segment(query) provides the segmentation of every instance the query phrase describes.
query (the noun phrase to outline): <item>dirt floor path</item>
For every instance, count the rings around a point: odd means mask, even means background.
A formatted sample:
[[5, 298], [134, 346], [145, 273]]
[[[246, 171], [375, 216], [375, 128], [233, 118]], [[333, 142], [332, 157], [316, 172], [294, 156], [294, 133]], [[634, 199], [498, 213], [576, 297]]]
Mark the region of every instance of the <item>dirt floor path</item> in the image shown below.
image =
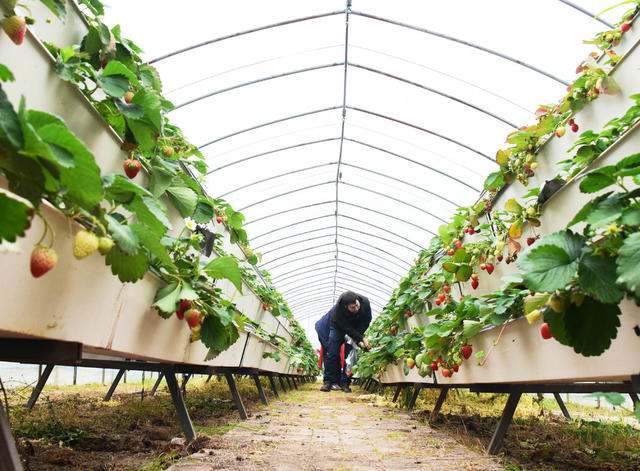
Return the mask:
[[319, 391], [320, 383], [308, 384], [253, 414], [247, 421], [239, 422], [237, 426], [217, 440], [207, 442], [204, 449], [190, 457], [189, 461], [172, 466], [168, 471], [251, 470], [303, 471], [392, 470], [500, 470], [505, 469], [489, 456], [470, 451], [440, 432], [420, 423], [407, 412], [379, 404], [375, 395], [367, 394], [355, 386], [353, 394], [334, 391], [327, 393]]

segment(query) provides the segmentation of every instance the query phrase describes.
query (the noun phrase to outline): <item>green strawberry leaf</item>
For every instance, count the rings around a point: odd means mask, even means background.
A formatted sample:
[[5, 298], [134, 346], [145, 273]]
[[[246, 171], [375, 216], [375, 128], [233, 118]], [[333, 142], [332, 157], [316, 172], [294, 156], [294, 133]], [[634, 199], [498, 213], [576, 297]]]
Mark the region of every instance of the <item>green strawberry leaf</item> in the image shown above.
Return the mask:
[[464, 248], [460, 248], [455, 251], [455, 252], [453, 256], [453, 262], [460, 264], [461, 263], [466, 263], [470, 261], [471, 257], [471, 256]]
[[625, 208], [621, 219], [621, 223], [631, 226], [640, 225], [640, 208]]
[[126, 118], [133, 119], [141, 119], [144, 115], [144, 109], [139, 105], [132, 103], [127, 103], [123, 100], [118, 98], [113, 98], [113, 102], [115, 106]]
[[109, 174], [102, 177], [102, 182], [105, 192], [105, 197], [108, 201], [112, 201], [117, 203], [128, 204], [132, 203], [137, 196], [150, 196], [150, 193], [144, 188], [138, 185], [133, 181], [122, 175], [116, 174]]
[[135, 255], [131, 256], [123, 252], [118, 246], [114, 246], [105, 257], [105, 263], [110, 266], [113, 274], [118, 276], [121, 282], [134, 282], [143, 278], [147, 271], [149, 264], [149, 260], [144, 250], [139, 250]]
[[242, 273], [236, 260], [230, 256], [225, 256], [214, 259], [203, 268], [203, 269], [209, 276], [215, 279], [225, 278], [231, 281], [240, 293], [242, 293]]
[[576, 275], [579, 257], [584, 246], [584, 241], [580, 236], [569, 231], [561, 231], [543, 237], [538, 243], [536, 247], [524, 253], [518, 260], [517, 264], [524, 272], [523, 279], [528, 288], [536, 292], [552, 292], [557, 289], [564, 288]]
[[626, 399], [622, 394], [615, 392], [595, 392], [586, 395], [583, 397], [592, 398], [597, 398], [595, 399], [603, 398], [609, 403], [614, 406], [619, 406], [623, 405]]
[[502, 173], [502, 171], [497, 171], [490, 174], [486, 179], [484, 183], [484, 188], [488, 191], [494, 189], [503, 187], [505, 184]]
[[616, 170], [615, 176], [620, 177], [630, 176], [634, 176], [640, 174], [640, 152], [627, 157], [618, 162], [615, 167], [617, 171]]
[[41, 0], [41, 2], [57, 17], [64, 22], [66, 17], [66, 0]]
[[600, 202], [607, 198], [613, 192], [609, 192], [587, 202], [574, 217], [568, 224], [567, 227], [571, 227], [576, 224], [580, 222], [586, 221], [591, 214]]
[[183, 300], [187, 300], [194, 301], [199, 299], [199, 295], [198, 294], [193, 288], [190, 284], [185, 282], [182, 286], [182, 289], [179, 296], [179, 299]]
[[4, 82], [9, 81], [15, 81], [15, 78], [13, 74], [9, 68], [3, 64], [0, 63], [0, 81]]
[[87, 6], [93, 14], [95, 16], [104, 16], [104, 7], [100, 0], [79, 0], [78, 2], [79, 4], [83, 4]]
[[162, 84], [159, 78], [159, 75], [157, 71], [154, 67], [148, 65], [140, 66], [140, 75], [143, 83], [145, 87], [153, 89], [160, 93], [162, 92]]
[[555, 340], [564, 345], [568, 346], [572, 346], [572, 339], [571, 335], [567, 330], [564, 320], [564, 314], [558, 314], [550, 308], [546, 308], [544, 311], [544, 321], [549, 324], [549, 329]]
[[586, 218], [587, 223], [594, 227], [601, 227], [612, 223], [622, 216], [623, 210], [623, 206], [622, 199], [620, 194], [614, 194], [599, 201], [594, 206], [590, 214]]
[[484, 323], [478, 321], [468, 320], [463, 320], [463, 334], [466, 338], [470, 338], [478, 334], [484, 325]]
[[532, 295], [525, 298], [524, 305], [525, 314], [528, 314], [537, 309], [541, 309], [546, 305], [550, 295], [542, 293], [538, 293], [533, 295]]
[[120, 98], [128, 91], [129, 87], [129, 81], [126, 76], [122, 75], [123, 74], [109, 75], [105, 76], [104, 74], [100, 74], [97, 78], [98, 84], [104, 92], [106, 94], [113, 97]]
[[149, 196], [143, 195], [135, 195], [133, 201], [124, 205], [131, 212], [135, 213], [137, 220], [147, 226], [155, 235], [160, 236], [164, 235], [168, 229], [171, 229], [172, 227], [165, 210], [159, 206], [159, 201]]
[[600, 302], [605, 303], [619, 303], [625, 294], [616, 286], [616, 267], [615, 260], [611, 257], [592, 254], [586, 254], [580, 261], [578, 269], [579, 283], [586, 293], [595, 295]]
[[30, 226], [34, 211], [33, 206], [27, 201], [13, 194], [6, 192], [0, 188], [0, 241], [5, 241], [14, 242], [18, 236], [23, 237], [26, 231]]
[[151, 230], [145, 224], [135, 223], [130, 226], [122, 226], [130, 229], [145, 249], [146, 249], [162, 263], [166, 269], [167, 267], [175, 273], [178, 271], [167, 251], [167, 247], [160, 242], [160, 237]]
[[213, 310], [218, 316], [223, 326], [228, 326], [232, 324], [235, 318], [235, 311], [231, 308], [227, 308], [217, 305], [213, 306]]
[[463, 282], [468, 281], [472, 273], [472, 268], [470, 265], [466, 264], [461, 264], [458, 268], [455, 274], [457, 280]]
[[451, 262], [446, 262], [442, 265], [445, 270], [450, 273], [456, 273], [456, 272], [458, 269], [459, 265], [455, 263]]
[[598, 356], [608, 349], [616, 335], [620, 322], [619, 316], [621, 312], [618, 306], [614, 304], [603, 304], [587, 296], [581, 307], [571, 304], [565, 313], [564, 322], [571, 339], [571, 345], [576, 353], [586, 356]]
[[135, 255], [139, 248], [139, 239], [130, 226], [119, 223], [117, 219], [108, 214], [104, 216], [108, 226], [108, 232], [122, 251], [131, 256]]
[[2, 88], [0, 86], [0, 144], [16, 151], [21, 150], [24, 146], [24, 139], [20, 121], [17, 114]]
[[585, 175], [579, 185], [581, 192], [586, 193], [594, 193], [616, 183], [616, 179], [614, 175], [616, 170], [615, 166], [606, 166], [590, 172]]
[[231, 208], [227, 208], [226, 213], [228, 217], [228, 221], [227, 222], [232, 228], [236, 230], [240, 230], [245, 219], [244, 215], [242, 213], [235, 211]]
[[102, 71], [101, 76], [106, 77], [120, 75], [125, 77], [128, 81], [134, 84], [139, 88], [141, 88], [141, 85], [136, 76], [133, 72], [122, 63], [116, 60], [110, 60]]
[[174, 178], [174, 179], [171, 185], [166, 191], [170, 200], [174, 206], [184, 218], [191, 217], [195, 211], [198, 201], [198, 195], [179, 178]]
[[223, 351], [232, 345], [230, 337], [227, 330], [218, 317], [209, 315], [205, 317], [200, 332], [201, 336], [201, 340], [205, 346], [209, 348], [209, 352], [204, 360], [210, 360], [214, 358]]
[[175, 175], [161, 167], [153, 166], [151, 170], [151, 180], [149, 189], [151, 193], [155, 198], [159, 198], [170, 186]]
[[157, 135], [157, 131], [152, 126], [141, 120], [136, 120], [125, 118], [127, 126], [133, 136], [143, 152], [150, 151], [154, 148]]
[[177, 304], [181, 298], [179, 296], [182, 287], [180, 283], [176, 282], [173, 282], [156, 291], [155, 302], [151, 305], [157, 310], [159, 315], [164, 318], [168, 318], [177, 310]]
[[107, 26], [100, 22], [99, 23], [99, 29], [98, 31], [100, 36], [100, 40], [103, 46], [107, 46], [110, 44], [111, 40], [111, 34]]
[[213, 219], [214, 215], [214, 208], [212, 204], [208, 201], [202, 198], [198, 200], [198, 201], [194, 212], [192, 216], [193, 220], [197, 223], [201, 224], [205, 224], [209, 222]]
[[636, 232], [627, 237], [619, 251], [618, 256], [616, 261], [617, 265], [617, 273], [618, 277], [617, 282], [622, 284], [628, 290], [633, 293], [636, 297], [640, 297], [640, 233]]
[[144, 117], [154, 128], [154, 132], [160, 131], [162, 126], [161, 105], [160, 101], [156, 93], [147, 89], [141, 89], [132, 98], [131, 103], [141, 106], [144, 110]]

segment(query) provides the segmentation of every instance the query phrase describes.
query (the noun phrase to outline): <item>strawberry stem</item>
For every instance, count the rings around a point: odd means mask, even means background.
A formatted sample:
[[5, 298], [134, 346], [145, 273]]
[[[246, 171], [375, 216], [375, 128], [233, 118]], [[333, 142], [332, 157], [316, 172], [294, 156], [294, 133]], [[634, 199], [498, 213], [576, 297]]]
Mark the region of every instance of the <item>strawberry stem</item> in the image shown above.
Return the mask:
[[483, 359], [480, 364], [480, 366], [484, 366], [489, 356], [494, 348], [499, 342], [508, 323], [509, 322], [505, 322], [500, 332], [498, 337], [494, 343], [491, 346], [489, 350]]

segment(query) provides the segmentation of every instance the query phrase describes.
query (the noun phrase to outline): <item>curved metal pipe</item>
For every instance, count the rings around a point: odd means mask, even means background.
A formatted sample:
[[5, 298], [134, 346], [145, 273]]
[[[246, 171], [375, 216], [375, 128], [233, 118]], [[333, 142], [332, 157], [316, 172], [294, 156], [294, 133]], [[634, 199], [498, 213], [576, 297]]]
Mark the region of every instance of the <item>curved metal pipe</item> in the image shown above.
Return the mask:
[[310, 185], [285, 192], [266, 198], [243, 207], [237, 210], [241, 212], [247, 209], [262, 203], [284, 196], [294, 193], [317, 187], [329, 184], [334, 184], [334, 180], [331, 180]]
[[440, 33], [434, 31], [400, 22], [353, 10], [351, 10], [351, 14], [352, 14], [398, 26], [424, 33], [464, 45], [468, 47], [474, 48], [509, 61], [534, 71], [566, 86], [570, 84], [552, 74], [542, 70], [534, 66], [491, 49], [481, 46], [477, 44]]
[[327, 201], [319, 202], [287, 209], [270, 214], [244, 223], [243, 226], [244, 228], [250, 224], [254, 223], [273, 217], [299, 210], [319, 206], [326, 204], [332, 204], [336, 201], [332, 200]]
[[[348, 277], [350, 281], [360, 283], [366, 285], [384, 292], [386, 292], [386, 290], [393, 291], [394, 288], [376, 280], [372, 281], [369, 279], [363, 279], [350, 274], [353, 272], [348, 272], [349, 276]], [[314, 280], [321, 276], [328, 275], [332, 277], [336, 275], [335, 269], [333, 271], [321, 273], [308, 278], [296, 279], [292, 281], [285, 283], [285, 285], [293, 285], [290, 287], [298, 287], [297, 283], [302, 283], [308, 280]], [[279, 290], [285, 291], [290, 288], [284, 288], [281, 284], [278, 287]], [[340, 278], [346, 280], [347, 276]], [[342, 272], [338, 272], [338, 274], [342, 274]], [[326, 279], [324, 278], [318, 278], [321, 279]]]

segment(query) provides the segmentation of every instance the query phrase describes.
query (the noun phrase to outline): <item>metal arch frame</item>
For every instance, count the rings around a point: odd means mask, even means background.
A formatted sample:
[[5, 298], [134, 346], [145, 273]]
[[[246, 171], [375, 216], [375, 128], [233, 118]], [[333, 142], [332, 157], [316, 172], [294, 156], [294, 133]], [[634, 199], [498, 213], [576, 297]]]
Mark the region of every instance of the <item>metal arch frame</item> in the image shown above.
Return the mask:
[[[299, 241], [294, 242], [290, 244], [282, 246], [266, 251], [260, 252], [264, 255], [270, 254], [278, 250], [286, 249], [298, 244], [332, 236], [332, 234], [326, 234], [326, 235], [304, 239]], [[380, 248], [365, 242], [347, 236], [341, 235], [340, 237], [348, 239], [354, 241], [371, 248], [378, 250], [383, 253], [390, 256], [407, 265], [407, 269], [411, 268], [411, 264], [400, 258]], [[354, 248], [358, 250], [361, 250], [369, 255], [376, 256], [376, 255], [363, 249], [346, 244], [342, 244], [347, 247]], [[401, 267], [401, 266], [384, 258], [380, 258], [396, 266]], [[296, 253], [295, 251], [290, 253]]]
[[[310, 293], [301, 293], [295, 301], [288, 302], [292, 311], [300, 308], [305, 303], [314, 299], [321, 299], [327, 295], [328, 293], [332, 303], [334, 305], [338, 296], [333, 294], [334, 279], [329, 279], [329, 284], [323, 288], [323, 293], [316, 297], [309, 296]], [[385, 307], [382, 303], [383, 296], [374, 293], [370, 288], [363, 285], [357, 285], [359, 288], [353, 288], [354, 284], [353, 282], [340, 280], [335, 282], [338, 289], [346, 291], [355, 289], [368, 297], [377, 307]], [[351, 287], [347, 289], [347, 285], [351, 285]]]
[[[273, 278], [273, 282], [280, 284], [285, 282], [285, 280], [294, 279], [301, 275], [306, 275], [310, 273], [314, 273], [320, 270], [331, 268], [335, 273], [335, 266], [333, 265], [324, 267], [316, 268], [312, 270], [302, 271], [293, 275], [290, 275], [278, 280], [274, 279]], [[357, 271], [349, 267], [343, 266], [339, 266], [337, 267], [357, 274], [364, 277], [369, 277], [370, 275], [363, 273]], [[366, 270], [368, 268], [362, 267]], [[302, 268], [307, 268], [306, 266]], [[377, 274], [376, 272], [373, 273]]]
[[474, 48], [509, 61], [534, 71], [566, 86], [570, 84], [569, 83], [557, 77], [534, 66], [491, 49], [481, 46], [477, 44], [440, 33], [434, 31], [381, 17], [353, 10], [351, 10], [351, 14], [402, 27], [427, 34], [464, 45], [468, 47]]
[[592, 18], [600, 22], [608, 27], [613, 30], [615, 27], [598, 16], [576, 5], [571, 2], [564, 0], [557, 0], [564, 4], [571, 7]]
[[405, 83], [412, 86], [417, 87], [451, 100], [494, 118], [515, 129], [519, 127], [508, 120], [488, 111], [478, 107], [466, 101], [419, 83], [388, 73], [378, 69], [351, 62], [348, 62], [348, 66], [361, 69], [370, 72]]
[[152, 64], [168, 58], [203, 46], [249, 34], [274, 28], [288, 25], [299, 22], [327, 17], [328, 17], [345, 13], [345, 10], [341, 10], [315, 15], [289, 20], [255, 28], [219, 37], [189, 46], [158, 57], [148, 62]]
[[262, 263], [260, 266], [261, 269], [272, 263], [292, 255], [294, 255], [306, 252], [315, 249], [322, 247], [325, 247], [330, 245], [334, 245], [334, 242], [329, 242], [331, 243], [316, 245], [317, 246], [307, 248], [289, 253], [287, 254]]
[[[401, 279], [407, 275], [398, 274], [393, 271], [387, 267], [384, 267], [376, 263], [366, 259], [364, 259], [358, 255], [355, 255], [349, 252], [343, 252], [344, 254], [354, 258], [365, 262], [382, 269], [384, 271], [378, 275], [384, 276], [390, 279], [395, 283], [396, 283]], [[394, 279], [386, 273], [392, 274], [398, 277], [397, 279]], [[357, 265], [364, 269], [366, 266]], [[374, 269], [370, 270], [375, 273]]]
[[296, 295], [302, 293], [308, 294], [313, 291], [306, 291], [304, 290], [323, 288], [328, 288], [332, 287], [332, 279], [327, 278], [327, 279], [318, 280], [313, 283], [303, 287], [298, 287], [293, 289], [286, 293], [281, 293], [286, 300], [288, 296]]
[[326, 204], [332, 204], [336, 201], [332, 200], [329, 200], [317, 203], [313, 203], [284, 210], [254, 219], [243, 224], [243, 228], [253, 223], [259, 222], [266, 219], [284, 214], [302, 209], [306, 209]]
[[[388, 290], [393, 291], [394, 287], [386, 284], [376, 279], [373, 280], [365, 278], [361, 278], [352, 274], [352, 272], [347, 272], [344, 276], [349, 275], [348, 279], [355, 282], [370, 284], [372, 288], [378, 289], [382, 291]], [[306, 279], [298, 279], [285, 284], [288, 285], [292, 285], [289, 287], [292, 288], [297, 287], [299, 283], [303, 283], [308, 280], [317, 279], [323, 279], [319, 276], [332, 275], [336, 276], [339, 274], [344, 274], [341, 272], [337, 272], [334, 270], [332, 271], [323, 273], [315, 275]], [[279, 287], [283, 292], [290, 288], [288, 288]]]
[[[377, 191], [347, 182], [341, 181], [336, 182], [332, 181], [326, 181], [324, 182], [318, 183], [291, 190], [271, 196], [250, 204], [237, 210], [241, 212], [245, 210], [268, 201], [275, 199], [294, 193], [317, 187], [331, 183], [341, 184], [357, 188], [397, 202], [403, 204], [430, 216], [445, 224], [448, 222], [440, 217], [420, 207]], [[336, 203], [340, 199], [335, 199]]]
[[[257, 236], [252, 236], [252, 241], [254, 241], [258, 238], [297, 225], [334, 216], [334, 213], [307, 219], [273, 229]], [[416, 246], [418, 250], [423, 250], [422, 246], [400, 235], [388, 230], [359, 219], [342, 214], [341, 217], [354, 220], [361, 223], [378, 229], [385, 233], [391, 234]], [[394, 243], [395, 243], [404, 247], [404, 245], [398, 243], [381, 237], [377, 237], [383, 240]], [[363, 233], [365, 232], [352, 229], [350, 230]], [[350, 229], [345, 227], [344, 227], [346, 229]]]
[[[297, 286], [293, 286], [287, 289], [282, 289], [285, 300], [287, 296], [298, 295], [304, 293], [308, 293], [311, 288], [317, 289], [318, 286], [325, 286], [321, 284], [328, 282], [326, 280], [333, 280], [332, 276], [327, 277], [315, 279], [312, 284], [309, 284]], [[385, 292], [384, 286], [383, 288], [371, 285], [363, 284], [369, 288], [378, 290], [382, 292]], [[342, 277], [341, 280], [343, 280], [354, 283], [362, 283], [356, 279], [351, 279], [347, 277]], [[392, 293], [393, 288], [389, 288]]]
[[[296, 307], [291, 307], [292, 313], [295, 312], [294, 317], [297, 321], [304, 321], [317, 315], [321, 316], [324, 315], [328, 311], [320, 310], [322, 306], [333, 307], [336, 301], [335, 297], [330, 296], [315, 299], [305, 303], [300, 304]], [[373, 307], [381, 310], [382, 306], [380, 302], [372, 298], [370, 294], [365, 292], [362, 292], [369, 300]], [[340, 286], [339, 290], [347, 291], [347, 287]]]
[[[358, 283], [357, 280], [353, 280], [346, 278], [337, 278], [342, 282], [349, 284], [353, 284], [359, 286], [366, 295], [374, 297], [379, 304], [383, 297], [378, 294], [379, 292], [375, 286], [371, 286], [364, 284]], [[303, 296], [309, 294], [309, 292], [304, 291], [302, 292], [298, 292], [296, 296]], [[321, 280], [321, 282], [326, 283], [327, 280], [334, 280], [330, 277]], [[339, 285], [346, 290], [353, 288], [348, 288], [344, 285]], [[291, 302], [291, 306], [295, 306], [295, 302]], [[328, 285], [329, 289], [332, 285]], [[287, 299], [287, 304], [290, 304]], [[336, 299], [334, 295], [334, 299]]]
[[322, 267], [317, 266], [327, 263], [331, 263], [333, 262], [332, 258], [324, 261], [316, 263], [311, 265], [305, 266], [286, 272], [279, 276], [273, 277], [271, 279], [274, 284], [282, 282], [290, 278], [306, 272], [305, 270], [311, 271], [310, 268], [317, 267], [312, 269], [315, 271], [327, 268], [334, 268], [334, 265], [329, 265]]
[[[389, 116], [360, 108], [347, 106], [346, 108], [375, 116], [428, 133], [442, 139], [460, 146], [477, 154], [495, 164], [495, 159], [453, 139], [418, 126]], [[209, 175], [215, 172], [252, 159], [300, 147], [341, 140], [339, 137], [334, 137], [303, 142], [259, 153], [240, 159], [238, 159], [209, 171], [205, 175]], [[411, 158], [405, 156], [356, 139], [345, 137], [344, 140], [365, 146], [388, 154], [432, 171], [457, 182], [477, 192], [483, 189], [474, 187], [465, 182], [437, 169]]]
[[[360, 294], [363, 294], [368, 297], [371, 303], [380, 309], [384, 309], [384, 304], [378, 299], [383, 299], [376, 294], [369, 292], [366, 288], [362, 290], [359, 290]], [[353, 288], [346, 286], [341, 283], [337, 284], [337, 288], [341, 291], [353, 290]], [[338, 295], [333, 296], [333, 305], [337, 301]]]
[[[346, 247], [354, 249], [377, 258], [378, 259], [386, 262], [398, 268], [408, 270], [411, 266], [409, 263], [407, 268], [403, 267], [403, 266], [375, 254], [367, 250], [348, 244], [343, 243], [345, 242], [339, 242], [340, 245]], [[365, 245], [370, 246], [369, 243]], [[406, 263], [405, 260], [401, 262]], [[383, 251], [380, 248], [379, 250]]]
[[328, 293], [326, 294], [325, 294], [320, 297], [309, 299], [301, 302], [297, 304], [291, 304], [289, 305], [291, 310], [309, 305], [314, 305], [317, 303], [323, 302], [326, 300], [332, 300], [333, 296], [329, 293]]
[[237, 211], [241, 212], [247, 209], [252, 207], [277, 198], [302, 191], [317, 187], [335, 183], [332, 179], [331, 181], [327, 181], [305, 186], [274, 195], [256, 202], [252, 203], [237, 210]]
[[330, 163], [325, 163], [290, 171], [266, 178], [238, 187], [219, 195], [216, 199], [219, 198], [223, 198], [230, 194], [243, 190], [252, 186], [267, 182], [279, 178], [299, 173], [324, 167], [328, 167], [337, 164], [337, 162], [328, 162]]
[[234, 136], [255, 130], [264, 127], [294, 119], [300, 118], [328, 111], [332, 111], [343, 108], [341, 106], [332, 106], [334, 107], [329, 107], [292, 115], [267, 122], [261, 123], [257, 125], [234, 132], [212, 140], [198, 146], [200, 150], [208, 146]]
[[[378, 273], [381, 275], [386, 276], [394, 281], [397, 281], [385, 274], [386, 272], [391, 273], [395, 275], [401, 277], [405, 275], [399, 275], [394, 272], [387, 267], [385, 267], [376, 263], [362, 258], [362, 257], [345, 252], [345, 254], [349, 255], [357, 259], [371, 264], [383, 270], [383, 273]], [[309, 251], [316, 248], [330, 245], [334, 245], [332, 242], [328, 244], [322, 244], [322, 245], [298, 251], [291, 254], [298, 254]], [[287, 256], [283, 256], [260, 265], [260, 269], [264, 269], [266, 265]], [[294, 259], [283, 263], [277, 266], [280, 266], [300, 260], [307, 257], [298, 257]], [[309, 255], [312, 256], [325, 255], [329, 253], [333, 253], [333, 251], [328, 252], [323, 252], [316, 254]], [[271, 269], [273, 270], [273, 266]]]
[[[340, 204], [344, 204], [348, 206], [352, 206], [360, 209], [364, 209], [383, 216], [389, 217], [398, 221], [405, 223], [432, 235], [437, 235], [432, 231], [430, 230], [411, 222], [393, 215], [362, 206], [342, 200], [338, 200]], [[267, 218], [272, 216], [284, 214], [298, 210], [329, 203], [334, 203], [333, 200], [320, 203], [314, 203], [310, 205], [306, 205], [288, 209], [254, 220], [248, 222], [243, 225], [245, 227], [250, 224]], [[283, 240], [294, 236], [296, 235], [292, 235], [277, 240]], [[301, 235], [312, 231], [307, 231], [302, 233], [296, 234], [297, 235]], [[274, 242], [270, 242], [262, 246], [265, 246]]]

